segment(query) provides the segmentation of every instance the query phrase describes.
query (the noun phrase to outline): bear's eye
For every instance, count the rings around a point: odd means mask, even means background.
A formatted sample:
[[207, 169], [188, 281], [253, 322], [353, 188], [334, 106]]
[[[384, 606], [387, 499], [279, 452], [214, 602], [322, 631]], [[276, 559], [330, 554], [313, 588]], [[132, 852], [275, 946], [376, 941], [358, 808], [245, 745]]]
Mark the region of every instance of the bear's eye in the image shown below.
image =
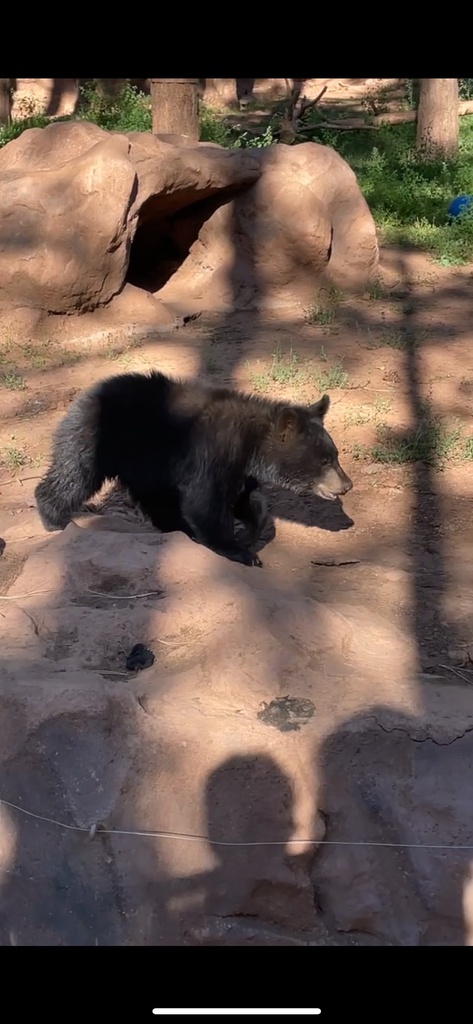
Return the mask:
[[328, 458], [325, 458], [321, 460], [321, 465], [324, 466], [328, 465], [330, 461]]

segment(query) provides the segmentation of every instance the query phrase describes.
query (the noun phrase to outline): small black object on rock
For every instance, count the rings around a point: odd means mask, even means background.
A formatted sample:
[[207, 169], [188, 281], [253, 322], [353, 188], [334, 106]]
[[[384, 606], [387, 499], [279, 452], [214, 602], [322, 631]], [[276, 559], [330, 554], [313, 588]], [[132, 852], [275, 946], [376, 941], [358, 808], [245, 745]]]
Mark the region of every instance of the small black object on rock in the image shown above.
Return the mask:
[[155, 658], [155, 654], [143, 645], [138, 643], [134, 645], [127, 657], [126, 662], [126, 668], [128, 671], [137, 672], [153, 665]]

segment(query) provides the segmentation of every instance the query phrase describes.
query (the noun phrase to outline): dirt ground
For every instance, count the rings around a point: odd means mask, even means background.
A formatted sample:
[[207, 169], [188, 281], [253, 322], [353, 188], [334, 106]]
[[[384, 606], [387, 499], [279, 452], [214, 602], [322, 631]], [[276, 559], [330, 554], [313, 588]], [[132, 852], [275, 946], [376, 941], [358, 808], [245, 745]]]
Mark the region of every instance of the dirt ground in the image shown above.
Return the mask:
[[[262, 561], [282, 580], [299, 576], [315, 595], [329, 586], [332, 597], [378, 609], [381, 602], [390, 609], [393, 621], [416, 638], [423, 672], [470, 684], [468, 647], [472, 639], [472, 605], [467, 553], [471, 542], [472, 452], [469, 445], [473, 383], [473, 337], [471, 319], [471, 268], [452, 272], [417, 254], [388, 248], [382, 252], [379, 288], [355, 301], [338, 295], [321, 296], [318, 307], [263, 321], [250, 313], [207, 319], [202, 316], [155, 340], [144, 338], [137, 323], [131, 333], [112, 321], [105, 339], [95, 343], [71, 321], [70, 337], [17, 344], [12, 336], [0, 338], [0, 538], [0, 593], [4, 593], [18, 574], [33, 545], [34, 487], [46, 465], [52, 430], [75, 394], [95, 380], [124, 370], [157, 368], [176, 375], [202, 375], [211, 381], [303, 401], [327, 391], [333, 403], [326, 422], [339, 448], [342, 464], [355, 484], [342, 507], [301, 501], [284, 492], [270, 494], [276, 536], [263, 548]], [[451, 442], [451, 456], [440, 470], [421, 463], [379, 465], [369, 450], [386, 427], [400, 435], [415, 424], [426, 400], [441, 418]]]

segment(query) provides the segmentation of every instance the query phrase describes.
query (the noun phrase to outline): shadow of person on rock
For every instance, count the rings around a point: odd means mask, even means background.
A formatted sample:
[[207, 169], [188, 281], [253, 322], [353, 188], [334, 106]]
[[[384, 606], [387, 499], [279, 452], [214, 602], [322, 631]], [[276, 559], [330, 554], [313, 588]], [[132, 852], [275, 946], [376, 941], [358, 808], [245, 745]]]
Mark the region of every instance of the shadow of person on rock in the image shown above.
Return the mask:
[[[314, 769], [321, 779], [318, 806], [326, 823], [325, 842], [316, 853], [311, 870], [316, 909], [330, 931], [350, 935], [357, 945], [432, 946], [473, 944], [473, 883], [470, 871], [472, 852], [458, 847], [472, 844], [473, 824], [471, 781], [473, 770], [473, 734], [448, 715], [447, 706], [456, 707], [451, 686], [425, 699], [426, 708], [419, 719], [385, 705], [373, 706], [347, 719], [324, 741], [314, 757]], [[466, 688], [453, 686], [465, 707]]]
[[171, 882], [172, 898], [167, 908], [180, 916], [184, 945], [287, 945], [297, 938], [298, 932], [313, 925], [313, 895], [308, 880], [307, 855], [288, 852], [287, 845], [293, 836], [293, 798], [290, 780], [270, 756], [248, 754], [229, 757], [210, 774], [205, 791], [205, 799], [209, 852], [215, 864], [210, 871]]

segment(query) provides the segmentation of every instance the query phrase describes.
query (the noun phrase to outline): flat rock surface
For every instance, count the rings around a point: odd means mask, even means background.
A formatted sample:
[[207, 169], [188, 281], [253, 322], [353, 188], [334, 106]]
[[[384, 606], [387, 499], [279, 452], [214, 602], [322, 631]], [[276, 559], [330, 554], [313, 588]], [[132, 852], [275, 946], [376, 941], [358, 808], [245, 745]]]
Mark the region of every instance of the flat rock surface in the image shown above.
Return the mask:
[[[471, 771], [473, 767], [473, 707], [468, 686], [419, 685], [414, 645], [380, 606], [378, 613], [359, 604], [325, 601], [303, 580], [283, 581], [268, 568], [249, 569], [227, 562], [179, 534], [163, 537], [131, 516], [86, 516], [51, 538], [30, 521], [36, 536], [29, 555], [2, 602], [1, 727], [2, 799], [57, 823], [52, 824], [2, 804], [0, 814], [0, 941], [4, 944], [158, 944], [425, 943], [462, 941], [462, 888], [468, 863], [465, 854], [395, 848], [396, 844], [467, 843], [471, 838]], [[137, 673], [126, 671], [126, 656], [137, 642], [153, 652], [155, 664]], [[318, 845], [321, 840], [395, 844], [390, 846]], [[136, 836], [133, 832], [168, 832], [182, 836]], [[99, 829], [92, 841], [87, 834], [94, 823]]]

